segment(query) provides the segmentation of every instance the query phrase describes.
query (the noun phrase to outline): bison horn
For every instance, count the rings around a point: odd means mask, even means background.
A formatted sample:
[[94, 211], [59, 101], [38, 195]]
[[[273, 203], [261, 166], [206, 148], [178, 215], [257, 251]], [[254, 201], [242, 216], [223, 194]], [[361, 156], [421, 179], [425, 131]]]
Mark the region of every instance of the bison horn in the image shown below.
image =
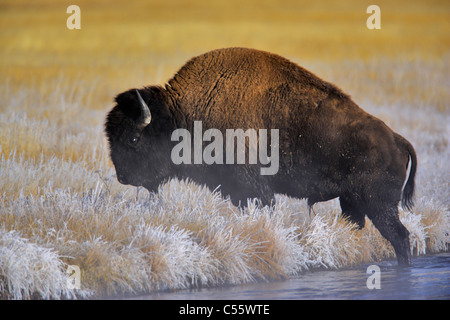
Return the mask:
[[138, 90], [136, 89], [137, 96], [140, 103], [141, 115], [140, 121], [143, 127], [147, 125], [151, 122], [151, 114], [149, 108], [141, 96]]

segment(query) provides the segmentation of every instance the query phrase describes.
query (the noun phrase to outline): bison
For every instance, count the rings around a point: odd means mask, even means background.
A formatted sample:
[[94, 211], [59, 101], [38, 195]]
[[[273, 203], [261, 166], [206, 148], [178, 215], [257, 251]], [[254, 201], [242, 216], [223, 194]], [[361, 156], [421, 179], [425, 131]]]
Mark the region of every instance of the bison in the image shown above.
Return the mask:
[[[120, 183], [146, 187], [150, 191], [156, 191], [159, 184], [173, 177], [189, 179], [214, 189], [220, 185], [222, 193], [229, 196], [234, 204], [246, 203], [247, 198], [259, 198], [263, 205], [270, 204], [275, 193], [306, 199], [310, 208], [318, 202], [339, 198], [342, 214], [363, 229], [366, 215], [394, 248], [399, 265], [410, 265], [411, 257], [408, 231], [402, 224], [398, 215], [399, 202], [406, 209], [412, 209], [417, 159], [413, 146], [404, 138], [390, 129], [385, 123], [361, 109], [350, 97], [334, 85], [323, 80], [296, 64], [278, 55], [249, 48], [228, 48], [211, 51], [193, 58], [186, 63], [165, 86], [149, 86], [120, 93], [115, 99], [116, 104], [107, 116], [105, 126], [111, 157]], [[174, 147], [172, 133], [180, 127], [192, 133], [198, 120], [202, 122], [203, 130], [215, 128], [224, 133], [230, 128], [278, 130], [279, 169], [274, 175], [260, 175], [261, 164], [173, 163], [170, 153]], [[246, 141], [247, 151], [252, 146]]]

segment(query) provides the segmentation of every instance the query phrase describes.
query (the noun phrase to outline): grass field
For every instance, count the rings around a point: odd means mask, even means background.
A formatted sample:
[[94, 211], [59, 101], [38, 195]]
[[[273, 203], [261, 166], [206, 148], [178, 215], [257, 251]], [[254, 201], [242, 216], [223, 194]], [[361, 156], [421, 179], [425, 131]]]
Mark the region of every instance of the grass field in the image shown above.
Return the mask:
[[[401, 212], [402, 221], [410, 231], [414, 255], [448, 250], [450, 226], [449, 169], [450, 6], [448, 1], [375, 1], [381, 9], [381, 30], [368, 30], [366, 9], [373, 1], [261, 1], [105, 1], [75, 1], [81, 7], [81, 30], [66, 29], [67, 9], [71, 1], [41, 1], [3, 0], [0, 5], [0, 298], [7, 299], [81, 297], [143, 293], [166, 288], [176, 289], [204, 285], [236, 284], [250, 281], [285, 278], [315, 268], [336, 268], [393, 257], [393, 250], [368, 220], [366, 229], [358, 230], [339, 216], [339, 206], [335, 200], [315, 206], [316, 216], [310, 218], [304, 201], [279, 196], [274, 208], [259, 208], [251, 201], [246, 209], [238, 209], [220, 194], [188, 181], [173, 181], [161, 186], [157, 194], [118, 184], [109, 158], [102, 125], [115, 95], [130, 88], [165, 82], [191, 57], [211, 49], [232, 46], [253, 47], [286, 56], [349, 93], [360, 106], [380, 118], [414, 144], [419, 160], [415, 213]], [[81, 270], [81, 290], [67, 288], [66, 265], [78, 265]]]

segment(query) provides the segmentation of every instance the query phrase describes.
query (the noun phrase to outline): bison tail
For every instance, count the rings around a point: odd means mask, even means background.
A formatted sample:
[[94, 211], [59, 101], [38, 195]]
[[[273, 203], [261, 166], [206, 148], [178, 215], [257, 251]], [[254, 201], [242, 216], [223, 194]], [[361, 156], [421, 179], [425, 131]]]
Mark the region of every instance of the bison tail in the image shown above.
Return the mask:
[[404, 138], [398, 135], [397, 136], [397, 140], [400, 144], [402, 146], [408, 151], [409, 157], [408, 161], [406, 165], [406, 170], [410, 165], [409, 176], [403, 189], [402, 198], [401, 205], [402, 203], [402, 208], [411, 211], [414, 205], [414, 201], [413, 199], [414, 195], [415, 183], [415, 177], [417, 166], [417, 157], [414, 149], [412, 145]]

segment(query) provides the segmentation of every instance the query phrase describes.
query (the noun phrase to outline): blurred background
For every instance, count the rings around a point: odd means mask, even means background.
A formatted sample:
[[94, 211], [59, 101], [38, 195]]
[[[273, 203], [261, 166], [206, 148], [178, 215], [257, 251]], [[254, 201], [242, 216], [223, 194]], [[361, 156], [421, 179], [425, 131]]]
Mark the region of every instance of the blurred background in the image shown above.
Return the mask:
[[[339, 64], [343, 61], [367, 61], [373, 59], [388, 58], [404, 62], [421, 60], [434, 61], [447, 59], [450, 42], [450, 1], [390, 1], [376, 0], [320, 1], [290, 0], [273, 1], [267, 0], [189, 0], [154, 1], [134, 0], [123, 1], [107, 0], [50, 1], [1, 0], [0, 5], [0, 71], [3, 78], [9, 78], [12, 84], [19, 82], [37, 81], [62, 74], [66, 77], [76, 77], [98, 81], [97, 98], [102, 98], [133, 85], [165, 82], [189, 58], [212, 49], [233, 46], [245, 46], [273, 52], [292, 59], [302, 65], [314, 62]], [[67, 15], [66, 10], [70, 4], [77, 4], [81, 10], [81, 30], [69, 30], [66, 26]], [[381, 10], [381, 30], [369, 30], [366, 26], [367, 15], [366, 10], [370, 4], [377, 4]], [[104, 91], [106, 85], [111, 90]]]

